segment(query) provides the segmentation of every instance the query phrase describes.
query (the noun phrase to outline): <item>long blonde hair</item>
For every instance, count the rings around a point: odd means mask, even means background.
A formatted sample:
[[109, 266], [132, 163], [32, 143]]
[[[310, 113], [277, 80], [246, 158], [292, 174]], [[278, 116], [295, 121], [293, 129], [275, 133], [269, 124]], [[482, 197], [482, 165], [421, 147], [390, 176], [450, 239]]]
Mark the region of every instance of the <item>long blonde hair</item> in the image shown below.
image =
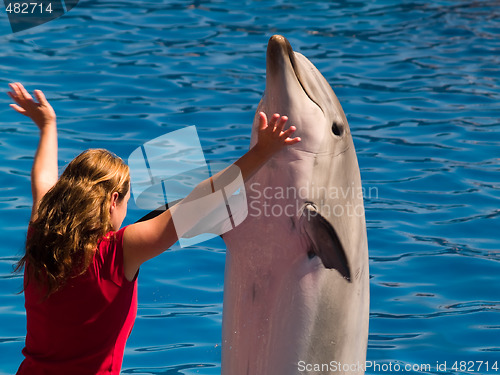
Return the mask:
[[129, 168], [122, 159], [104, 149], [90, 149], [83, 152], [70, 162], [55, 185], [47, 192], [40, 202], [36, 219], [31, 225], [33, 229], [26, 243], [26, 253], [16, 266], [17, 271], [25, 265], [29, 283], [32, 277], [42, 286], [47, 297], [62, 287], [69, 278], [83, 274], [90, 265], [100, 239], [112, 229], [110, 214], [111, 194], [118, 192], [120, 201], [128, 193], [130, 182]]

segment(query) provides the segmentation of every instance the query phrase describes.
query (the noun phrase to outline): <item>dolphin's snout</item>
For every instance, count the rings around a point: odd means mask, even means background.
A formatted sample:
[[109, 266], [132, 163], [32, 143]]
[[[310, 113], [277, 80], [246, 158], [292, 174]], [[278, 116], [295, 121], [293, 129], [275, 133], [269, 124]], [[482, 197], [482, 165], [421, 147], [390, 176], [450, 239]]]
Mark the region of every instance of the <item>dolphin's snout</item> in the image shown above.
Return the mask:
[[268, 48], [271, 46], [287, 46], [290, 50], [291, 48], [291, 46], [287, 39], [284, 36], [275, 34], [277, 35], [273, 35], [269, 40], [268, 44]]
[[270, 51], [270, 49], [287, 49], [289, 53], [290, 52], [292, 51], [292, 48], [289, 42], [284, 36], [280, 35], [274, 35], [269, 39], [268, 46], [268, 54]]
[[[258, 110], [268, 113], [278, 113], [287, 115], [290, 120], [290, 124], [297, 126], [296, 136], [300, 136], [302, 140], [301, 144], [296, 146], [293, 150], [300, 150], [312, 153], [316, 152], [325, 153], [337, 153], [341, 152], [349, 147], [350, 138], [345, 136], [349, 131], [348, 123], [340, 103], [328, 82], [314, 65], [302, 54], [294, 51], [289, 41], [283, 35], [274, 35], [268, 40], [266, 63], [266, 88]], [[255, 121], [252, 142], [256, 142], [255, 132], [258, 128], [258, 121]], [[315, 118], [314, 124], [307, 118]]]
[[268, 72], [275, 73], [285, 64], [287, 60], [293, 64], [294, 55], [291, 45], [288, 40], [284, 37], [280, 35], [273, 35], [269, 40], [268, 44], [267, 53], [267, 66]]

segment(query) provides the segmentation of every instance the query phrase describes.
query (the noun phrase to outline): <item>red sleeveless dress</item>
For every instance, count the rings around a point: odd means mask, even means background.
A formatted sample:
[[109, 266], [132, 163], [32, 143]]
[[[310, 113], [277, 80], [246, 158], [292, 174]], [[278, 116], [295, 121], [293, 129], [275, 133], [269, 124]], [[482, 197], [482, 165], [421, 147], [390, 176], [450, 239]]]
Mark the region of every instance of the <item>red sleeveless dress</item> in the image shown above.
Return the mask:
[[[25, 303], [27, 323], [27, 331], [25, 347], [22, 352], [25, 357], [18, 370], [17, 375], [99, 375], [120, 373], [126, 341], [131, 332], [137, 312], [137, 277], [131, 282], [125, 279], [123, 265], [123, 237], [125, 227], [116, 232], [110, 232], [99, 242], [97, 250], [87, 272], [80, 276], [69, 279], [65, 286], [45, 299], [33, 280], [26, 284], [26, 270], [25, 274]], [[33, 228], [29, 227], [28, 236]]]

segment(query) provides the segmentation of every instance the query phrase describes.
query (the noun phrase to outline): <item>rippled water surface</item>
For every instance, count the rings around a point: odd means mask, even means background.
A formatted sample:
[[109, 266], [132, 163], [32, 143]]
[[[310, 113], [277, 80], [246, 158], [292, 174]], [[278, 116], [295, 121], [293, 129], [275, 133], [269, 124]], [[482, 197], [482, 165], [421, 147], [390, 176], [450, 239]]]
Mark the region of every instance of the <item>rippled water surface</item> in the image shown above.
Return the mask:
[[[365, 199], [370, 257], [371, 307], [368, 359], [383, 364], [431, 364], [431, 371], [416, 369], [410, 373], [439, 373], [435, 363], [447, 362], [447, 373], [459, 373], [452, 366], [455, 361], [489, 361], [490, 369], [468, 366], [468, 373], [500, 373], [500, 172], [500, 1], [222, 1], [80, 1], [79, 5], [60, 19], [15, 35], [11, 34], [4, 11], [0, 12], [0, 79], [3, 92], [11, 81], [22, 81], [29, 89], [42, 88], [59, 114], [61, 168], [86, 147], [105, 147], [125, 158], [145, 141], [187, 125], [196, 125], [208, 160], [232, 162], [248, 148], [251, 122], [265, 84], [265, 50], [268, 38], [277, 32], [284, 35], [321, 70], [336, 92], [348, 117], [357, 151], [364, 187], [371, 188]], [[219, 238], [184, 250], [177, 247], [142, 267], [139, 282], [139, 309], [136, 324], [127, 346], [123, 367], [124, 374], [220, 374], [222, 293], [225, 246]], [[22, 358], [25, 324], [21, 278], [10, 271], [21, 253], [31, 205], [29, 175], [38, 134], [34, 125], [8, 108], [9, 98], [0, 97], [0, 233], [0, 374], [14, 374]], [[145, 212], [131, 206], [127, 222], [133, 222]], [[384, 373], [383, 369], [369, 369], [366, 373]], [[490, 368], [496, 360], [499, 368]]]

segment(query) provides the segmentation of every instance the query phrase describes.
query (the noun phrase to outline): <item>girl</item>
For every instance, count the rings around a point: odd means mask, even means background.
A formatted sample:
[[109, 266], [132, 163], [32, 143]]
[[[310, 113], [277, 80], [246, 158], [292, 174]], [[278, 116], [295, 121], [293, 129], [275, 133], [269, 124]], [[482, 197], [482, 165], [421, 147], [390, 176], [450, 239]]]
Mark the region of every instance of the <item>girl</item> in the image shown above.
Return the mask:
[[[55, 112], [40, 90], [34, 90], [35, 101], [20, 83], [12, 83], [9, 94], [16, 104], [11, 104], [12, 108], [33, 120], [40, 130], [40, 138], [31, 173], [33, 204], [26, 245], [26, 253], [17, 265], [17, 269], [24, 267], [24, 288], [27, 325], [26, 343], [23, 352], [25, 359], [19, 367], [18, 374], [84, 375], [120, 373], [125, 344], [135, 320], [137, 308], [137, 276], [140, 265], [171, 247], [178, 240], [170, 209], [152, 219], [120, 228], [127, 211], [127, 203], [130, 197], [130, 179], [128, 166], [118, 157], [105, 150], [93, 149], [85, 151], [71, 161], [59, 179], [57, 171], [57, 136]], [[289, 138], [296, 128], [283, 129], [288, 118], [275, 114], [268, 123], [265, 113], [260, 113], [260, 126], [257, 144], [236, 162], [245, 181], [275, 153], [285, 147], [299, 142], [300, 138]]]

